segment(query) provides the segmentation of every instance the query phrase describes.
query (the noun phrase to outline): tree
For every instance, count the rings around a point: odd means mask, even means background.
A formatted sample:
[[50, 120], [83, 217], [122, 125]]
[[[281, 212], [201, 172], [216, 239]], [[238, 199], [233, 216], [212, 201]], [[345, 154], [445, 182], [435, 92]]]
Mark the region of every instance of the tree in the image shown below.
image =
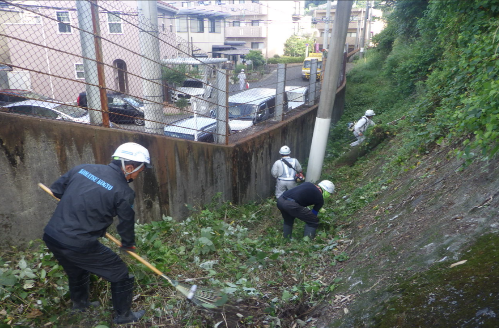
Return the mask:
[[298, 57], [303, 56], [305, 55], [306, 45], [308, 43], [310, 47], [310, 49], [313, 49], [314, 42], [312, 39], [301, 37], [296, 35], [292, 35], [291, 37], [287, 39], [284, 45], [284, 55], [289, 56]]
[[250, 50], [250, 51], [245, 57], [246, 60], [251, 60], [254, 67], [256, 68], [263, 65], [265, 62], [265, 60], [260, 50]]

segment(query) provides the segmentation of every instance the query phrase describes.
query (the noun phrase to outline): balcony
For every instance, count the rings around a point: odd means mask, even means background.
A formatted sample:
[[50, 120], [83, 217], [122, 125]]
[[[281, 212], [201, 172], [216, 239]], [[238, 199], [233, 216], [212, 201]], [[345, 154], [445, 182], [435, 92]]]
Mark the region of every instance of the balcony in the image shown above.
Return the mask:
[[260, 37], [267, 37], [266, 28], [265, 26], [244, 26], [240, 27], [227, 27], [225, 31], [225, 37], [236, 37], [241, 38], [241, 37], [245, 38], [245, 37], [249, 38]]

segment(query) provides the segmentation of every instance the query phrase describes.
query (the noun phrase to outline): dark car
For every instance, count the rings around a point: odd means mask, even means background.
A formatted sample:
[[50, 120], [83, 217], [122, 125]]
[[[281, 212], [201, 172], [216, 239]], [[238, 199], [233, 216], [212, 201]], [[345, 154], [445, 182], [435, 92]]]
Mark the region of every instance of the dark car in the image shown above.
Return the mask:
[[[144, 104], [141, 100], [125, 94], [117, 93], [107, 93], [109, 116], [109, 120], [114, 123], [144, 125]], [[77, 101], [77, 105], [81, 107], [87, 107], [87, 96], [85, 91], [79, 94]]]
[[14, 89], [0, 89], [0, 106], [31, 99], [36, 100], [54, 100], [51, 98], [28, 90]]

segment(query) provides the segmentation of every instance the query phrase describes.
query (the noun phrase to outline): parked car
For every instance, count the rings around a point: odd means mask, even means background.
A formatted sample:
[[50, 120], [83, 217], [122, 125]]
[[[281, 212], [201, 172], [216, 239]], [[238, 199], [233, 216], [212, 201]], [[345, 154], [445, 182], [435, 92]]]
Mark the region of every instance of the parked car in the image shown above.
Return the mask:
[[165, 136], [178, 138], [197, 141], [206, 142], [214, 142], [214, 134], [216, 127], [216, 119], [212, 118], [196, 116], [176, 121], [164, 127], [164, 134]]
[[298, 107], [307, 103], [309, 98], [309, 92], [308, 87], [290, 86], [286, 86], [285, 89], [288, 99], [288, 109], [290, 110]]
[[186, 99], [190, 105], [192, 97], [197, 97], [202, 99], [206, 99], [211, 98], [213, 89], [212, 86], [206, 84], [199, 80], [193, 79], [187, 79], [183, 81], [182, 86], [181, 86], [172, 91], [172, 102], [176, 103], [175, 102], [182, 98]]
[[[239, 131], [247, 128], [257, 123], [268, 119], [271, 117], [275, 116], [276, 96], [276, 89], [266, 88], [254, 88], [236, 94], [229, 97], [228, 101], [229, 109], [229, 124], [231, 131]], [[284, 99], [283, 110], [284, 112], [288, 110], [288, 99], [285, 92]], [[212, 112], [212, 116], [214, 117], [216, 113]]]
[[8, 104], [32, 99], [37, 100], [54, 100], [47, 96], [36, 93], [32, 91], [27, 90], [13, 89], [0, 89], [0, 106]]
[[88, 112], [80, 107], [72, 106], [58, 103], [48, 102], [37, 100], [27, 100], [23, 101], [1, 106], [0, 111], [18, 114], [35, 116], [40, 117], [61, 120], [79, 123], [90, 124], [90, 120]]
[[[144, 103], [140, 100], [131, 96], [119, 93], [110, 93], [107, 93], [109, 116], [109, 120], [114, 123], [144, 125]], [[87, 96], [85, 91], [79, 94], [77, 101], [77, 105], [81, 107], [87, 107]]]

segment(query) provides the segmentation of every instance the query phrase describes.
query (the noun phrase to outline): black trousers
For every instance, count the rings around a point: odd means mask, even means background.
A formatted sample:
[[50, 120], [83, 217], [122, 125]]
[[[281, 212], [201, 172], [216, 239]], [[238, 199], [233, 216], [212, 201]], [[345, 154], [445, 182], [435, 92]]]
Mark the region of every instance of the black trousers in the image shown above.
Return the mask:
[[89, 272], [101, 277], [110, 282], [118, 282], [128, 278], [128, 268], [121, 258], [109, 248], [99, 243], [95, 249], [87, 253], [78, 252], [64, 248], [52, 242], [44, 236], [44, 240], [48, 248], [52, 252], [59, 263], [64, 269], [70, 280], [77, 281], [89, 273]]
[[284, 224], [292, 227], [294, 223], [295, 217], [305, 222], [307, 226], [317, 228], [319, 224], [319, 219], [311, 210], [306, 207], [301, 206], [301, 205], [294, 201], [288, 200], [282, 196], [277, 199], [277, 206], [281, 213], [284, 220]]

